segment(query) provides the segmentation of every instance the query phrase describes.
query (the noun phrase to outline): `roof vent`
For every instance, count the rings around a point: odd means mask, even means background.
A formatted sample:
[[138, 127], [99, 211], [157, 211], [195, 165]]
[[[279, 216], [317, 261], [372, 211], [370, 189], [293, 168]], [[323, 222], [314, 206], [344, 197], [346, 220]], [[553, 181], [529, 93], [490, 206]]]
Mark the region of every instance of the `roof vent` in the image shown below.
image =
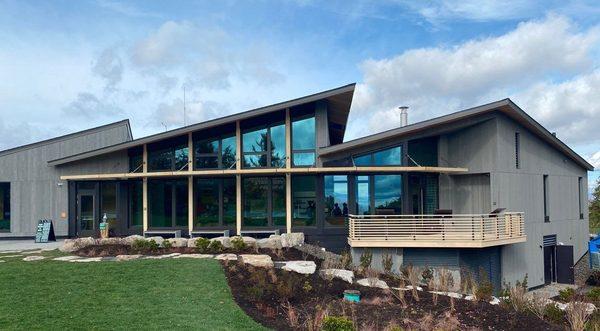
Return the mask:
[[397, 108], [400, 110], [400, 127], [404, 127], [404, 126], [408, 125], [408, 114], [407, 112], [409, 107], [407, 106], [401, 106]]
[[555, 138], [557, 135], [557, 133], [556, 132], [552, 132], [552, 134]]

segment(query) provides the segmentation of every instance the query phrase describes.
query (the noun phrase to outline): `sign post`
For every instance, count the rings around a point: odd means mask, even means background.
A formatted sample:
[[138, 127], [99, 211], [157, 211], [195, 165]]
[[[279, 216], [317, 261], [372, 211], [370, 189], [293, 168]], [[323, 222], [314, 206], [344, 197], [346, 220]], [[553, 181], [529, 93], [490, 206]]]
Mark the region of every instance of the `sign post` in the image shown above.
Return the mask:
[[52, 220], [39, 220], [38, 223], [36, 231], [35, 243], [46, 243], [49, 241], [56, 241], [53, 225]]

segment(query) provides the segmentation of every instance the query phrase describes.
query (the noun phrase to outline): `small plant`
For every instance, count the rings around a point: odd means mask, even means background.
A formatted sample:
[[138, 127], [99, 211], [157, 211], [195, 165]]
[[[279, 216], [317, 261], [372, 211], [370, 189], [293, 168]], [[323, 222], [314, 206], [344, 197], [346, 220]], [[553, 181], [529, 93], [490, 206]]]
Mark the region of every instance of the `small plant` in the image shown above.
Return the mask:
[[207, 248], [209, 252], [214, 253], [219, 253], [223, 251], [224, 250], [224, 246], [223, 245], [220, 241], [216, 240], [211, 240]]
[[352, 321], [345, 317], [328, 316], [323, 319], [322, 328], [323, 331], [354, 331], [355, 329]]
[[405, 296], [406, 292], [404, 289], [405, 288], [405, 284], [404, 280], [400, 280], [399, 286], [397, 290], [390, 290], [390, 294], [400, 301], [400, 304], [402, 309], [406, 309], [408, 306]]
[[327, 310], [322, 308], [323, 307], [318, 306], [313, 317], [308, 317], [305, 323], [306, 325], [306, 329], [309, 331], [315, 331], [322, 330], [323, 323], [324, 319], [328, 316]]
[[391, 274], [393, 266], [393, 258], [391, 254], [387, 254], [387, 253], [382, 255], [382, 266], [385, 273], [386, 274]]
[[519, 285], [515, 285], [514, 287], [509, 287], [509, 302], [511, 306], [515, 311], [519, 312], [523, 312], [528, 306], [528, 301], [526, 297], [526, 292], [525, 288]]
[[343, 251], [341, 255], [341, 259], [340, 263], [343, 269], [350, 270], [353, 268], [353, 261], [351, 253], [348, 251]]
[[548, 304], [549, 299], [547, 295], [535, 293], [533, 293], [527, 305], [530, 311], [540, 319], [544, 319], [545, 311], [546, 311], [546, 307]]
[[208, 248], [210, 244], [211, 243], [209, 239], [205, 238], [197, 238], [195, 242], [195, 245], [199, 252], [204, 253], [208, 252]]
[[313, 288], [309, 281], [305, 281], [303, 287], [302, 287], [304, 292], [307, 293], [311, 292]]
[[360, 257], [360, 267], [363, 272], [371, 267], [372, 261], [372, 257], [373, 257], [372, 253], [368, 250], [364, 250]]
[[137, 252], [152, 251], [157, 251], [159, 248], [159, 244], [154, 240], [137, 239], [133, 242], [132, 247], [132, 249]]
[[170, 240], [166, 239], [168, 240], [164, 240], [162, 243], [163, 248], [167, 249], [171, 249], [173, 247], [173, 243]]
[[235, 252], [241, 252], [246, 250], [247, 249], [247, 245], [244, 241], [242, 237], [238, 236], [236, 237], [235, 237], [230, 240], [231, 244], [232, 247]]
[[289, 325], [293, 328], [297, 328], [299, 325], [299, 316], [295, 308], [288, 302], [282, 305], [282, 306], [285, 311], [286, 311], [286, 315]]
[[460, 269], [460, 291], [463, 293], [467, 294], [474, 286], [473, 276], [471, 271], [463, 267], [463, 268]]
[[368, 285], [371, 287], [375, 287], [377, 284], [379, 280], [378, 278], [379, 276], [379, 272], [376, 270], [372, 268], [369, 268], [364, 271], [365, 276], [367, 279]]
[[584, 302], [576, 301], [571, 301], [565, 310], [565, 316], [572, 330], [584, 330], [587, 322], [591, 315], [591, 313], [588, 309], [588, 304]]
[[555, 303], [548, 303], [545, 308], [544, 315], [545, 319], [552, 322], [556, 324], [563, 324], [565, 320], [565, 312], [559, 308], [557, 304]]
[[575, 290], [572, 288], [566, 288], [564, 289], [559, 291], [559, 297], [561, 301], [566, 302], [570, 302], [575, 296]]
[[600, 303], [600, 288], [592, 288], [586, 295], [586, 297], [597, 305]]
[[438, 296], [436, 282], [434, 279], [435, 278], [430, 278], [428, 283], [427, 285], [430, 291], [434, 291], [430, 294], [432, 294], [432, 299], [434, 306], [437, 306], [438, 300]]
[[473, 290], [473, 294], [478, 301], [489, 302], [492, 298], [493, 290], [493, 286], [491, 282], [485, 269], [480, 268], [479, 279], [479, 283], [474, 285]]
[[431, 281], [434, 277], [434, 274], [433, 269], [429, 268], [425, 268], [422, 272], [422, 279], [423, 283], [428, 284], [430, 283], [430, 279]]
[[411, 265], [408, 265], [403, 268], [401, 272], [411, 285], [412, 289], [411, 289], [413, 297], [417, 302], [419, 301], [419, 297], [417, 288], [419, 284], [419, 281], [421, 277], [421, 272], [418, 268]]

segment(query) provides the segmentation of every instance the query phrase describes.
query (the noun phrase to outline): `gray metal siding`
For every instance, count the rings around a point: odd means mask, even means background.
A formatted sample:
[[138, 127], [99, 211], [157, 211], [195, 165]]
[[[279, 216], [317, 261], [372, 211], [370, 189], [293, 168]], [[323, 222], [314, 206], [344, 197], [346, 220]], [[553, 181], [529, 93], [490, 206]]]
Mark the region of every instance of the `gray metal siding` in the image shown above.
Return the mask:
[[[93, 173], [109, 170], [114, 168], [125, 169], [116, 164], [127, 164], [127, 154], [102, 156], [102, 160], [90, 160], [83, 164], [75, 165], [63, 168], [52, 167], [47, 164], [49, 160], [63, 157], [124, 142], [131, 139], [130, 132], [127, 124], [114, 127], [109, 127], [103, 130], [87, 132], [71, 136], [67, 139], [61, 139], [29, 148], [17, 149], [10, 153], [0, 156], [0, 182], [11, 182], [11, 231], [0, 233], [0, 237], [16, 237], [33, 236], [35, 232], [35, 227], [39, 219], [49, 218], [54, 220], [55, 231], [58, 236], [66, 236], [68, 231], [68, 184], [60, 181], [60, 175]], [[63, 212], [67, 214], [66, 218], [60, 217]]]
[[459, 254], [457, 249], [426, 248], [403, 248], [403, 264], [408, 265], [438, 268], [436, 267], [459, 268]]

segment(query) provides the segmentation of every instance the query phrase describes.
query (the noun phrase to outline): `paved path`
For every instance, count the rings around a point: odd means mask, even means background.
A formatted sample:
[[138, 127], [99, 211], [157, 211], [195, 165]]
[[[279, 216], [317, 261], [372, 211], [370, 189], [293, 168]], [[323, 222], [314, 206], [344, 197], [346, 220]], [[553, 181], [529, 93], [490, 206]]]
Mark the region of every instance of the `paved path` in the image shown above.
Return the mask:
[[21, 251], [25, 250], [46, 249], [55, 249], [59, 248], [62, 244], [63, 240], [57, 240], [56, 242], [42, 243], [35, 243], [33, 238], [28, 240], [0, 240], [0, 252], [9, 251]]

